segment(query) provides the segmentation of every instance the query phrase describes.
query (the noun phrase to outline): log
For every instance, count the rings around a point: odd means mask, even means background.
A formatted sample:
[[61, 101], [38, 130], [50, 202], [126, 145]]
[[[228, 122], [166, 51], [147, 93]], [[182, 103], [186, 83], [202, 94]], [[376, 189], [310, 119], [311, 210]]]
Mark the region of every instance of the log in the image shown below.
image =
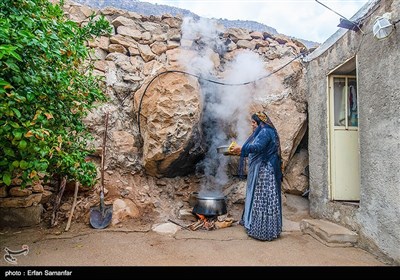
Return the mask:
[[77, 182], [75, 183], [74, 198], [73, 203], [71, 209], [70, 215], [69, 215], [67, 224], [65, 230], [66, 231], [68, 231], [70, 227], [74, 211], [75, 207], [76, 207], [77, 197], [79, 187], [79, 183]]
[[188, 227], [193, 231], [194, 231], [203, 226], [204, 224], [205, 223], [201, 220], [197, 220], [199, 221], [195, 222]]

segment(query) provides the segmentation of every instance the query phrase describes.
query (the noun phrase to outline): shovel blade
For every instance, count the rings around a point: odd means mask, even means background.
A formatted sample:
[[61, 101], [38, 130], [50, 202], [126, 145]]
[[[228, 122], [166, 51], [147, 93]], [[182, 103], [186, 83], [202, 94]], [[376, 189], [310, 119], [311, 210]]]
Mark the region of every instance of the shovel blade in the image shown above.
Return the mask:
[[99, 206], [95, 207], [90, 208], [90, 223], [93, 228], [100, 229], [106, 228], [110, 223], [112, 219], [112, 205], [108, 206], [104, 206], [101, 210]]

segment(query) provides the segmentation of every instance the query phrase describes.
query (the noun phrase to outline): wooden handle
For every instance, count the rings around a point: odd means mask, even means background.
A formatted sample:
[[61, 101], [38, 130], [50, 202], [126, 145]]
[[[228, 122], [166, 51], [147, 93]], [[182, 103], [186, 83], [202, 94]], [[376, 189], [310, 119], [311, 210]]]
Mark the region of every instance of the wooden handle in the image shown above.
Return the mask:
[[104, 170], [105, 160], [106, 148], [106, 144], [108, 125], [108, 112], [106, 112], [105, 117], [105, 129], [103, 137], [102, 158], [101, 156], [101, 180], [102, 190], [104, 193]]

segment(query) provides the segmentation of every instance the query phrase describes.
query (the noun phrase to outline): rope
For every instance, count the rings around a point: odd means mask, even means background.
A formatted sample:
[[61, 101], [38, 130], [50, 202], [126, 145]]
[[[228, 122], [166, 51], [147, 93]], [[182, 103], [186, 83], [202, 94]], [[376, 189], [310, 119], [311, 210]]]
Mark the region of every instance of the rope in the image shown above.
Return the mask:
[[[301, 53], [295, 57], [288, 62], [267, 75], [261, 77], [255, 80], [239, 83], [226, 83], [215, 80], [204, 78], [198, 75], [190, 73], [185, 71], [177, 70], [169, 70], [161, 72], [154, 76], [146, 86], [142, 95], [140, 99], [137, 116], [137, 120], [139, 133], [140, 138], [141, 138], [141, 134], [140, 115], [142, 103], [147, 90], [151, 84], [154, 80], [162, 75], [169, 73], [178, 73], [188, 75], [194, 77], [198, 78], [196, 79], [207, 81], [216, 84], [227, 86], [241, 86], [250, 84], [269, 77], [274, 74], [281, 70], [298, 58], [303, 56], [306, 53]], [[122, 102], [123, 104], [124, 100], [125, 102], [126, 96]]]

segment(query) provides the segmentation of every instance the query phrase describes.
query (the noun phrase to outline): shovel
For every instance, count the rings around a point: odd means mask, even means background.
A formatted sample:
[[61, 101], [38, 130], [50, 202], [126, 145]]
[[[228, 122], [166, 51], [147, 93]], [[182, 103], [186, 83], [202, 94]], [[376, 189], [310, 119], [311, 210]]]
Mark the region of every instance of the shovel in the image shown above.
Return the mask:
[[101, 161], [101, 185], [100, 198], [100, 202], [99, 206], [91, 207], [90, 212], [90, 223], [92, 227], [98, 229], [102, 229], [106, 227], [110, 224], [112, 217], [112, 210], [113, 212], [112, 205], [104, 205], [104, 173], [105, 151], [107, 134], [108, 120], [108, 113], [106, 113], [105, 118], [105, 130], [103, 139], [103, 143]]

